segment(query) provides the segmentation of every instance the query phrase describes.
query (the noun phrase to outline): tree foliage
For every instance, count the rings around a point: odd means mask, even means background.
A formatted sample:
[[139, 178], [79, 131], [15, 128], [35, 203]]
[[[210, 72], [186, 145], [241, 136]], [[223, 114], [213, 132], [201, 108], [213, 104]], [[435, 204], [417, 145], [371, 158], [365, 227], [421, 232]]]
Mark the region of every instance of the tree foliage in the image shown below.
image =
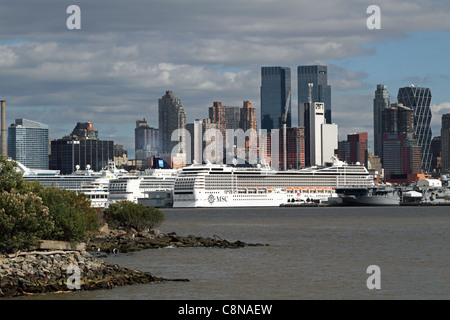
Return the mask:
[[27, 181], [22, 177], [22, 173], [18, 170], [17, 171], [17, 166], [15, 162], [11, 161], [7, 161], [4, 156], [0, 155], [0, 191], [5, 191], [9, 192], [13, 190], [22, 190], [26, 189], [27, 185]]
[[0, 194], [0, 252], [13, 252], [26, 249], [35, 245], [38, 239], [46, 238], [53, 228], [54, 224], [48, 208], [43, 205], [41, 198], [31, 193], [27, 194], [21, 194], [13, 190], [10, 192], [2, 191]]
[[42, 199], [44, 205], [48, 207], [52, 218], [54, 222], [54, 227], [48, 237], [52, 240], [79, 241], [85, 241], [91, 233], [97, 231], [99, 226], [97, 217], [94, 211], [90, 206], [90, 202], [86, 195], [82, 194], [78, 194], [72, 191], [65, 190], [54, 187], [46, 187], [37, 193]]
[[74, 242], [87, 240], [91, 233], [98, 230], [98, 218], [90, 205], [90, 201], [86, 195], [53, 187], [45, 187], [37, 182], [28, 182], [23, 178], [21, 173], [16, 170], [16, 164], [12, 161], [8, 161], [0, 155], [0, 252], [14, 252], [18, 250], [26, 250], [34, 246], [39, 239], [69, 241]]
[[145, 231], [153, 229], [161, 225], [165, 219], [163, 213], [156, 208], [146, 206], [142, 204], [137, 204], [130, 201], [123, 200], [110, 204], [108, 208], [104, 212], [105, 219], [112, 227], [116, 227], [120, 226], [125, 227], [130, 227], [138, 231]]

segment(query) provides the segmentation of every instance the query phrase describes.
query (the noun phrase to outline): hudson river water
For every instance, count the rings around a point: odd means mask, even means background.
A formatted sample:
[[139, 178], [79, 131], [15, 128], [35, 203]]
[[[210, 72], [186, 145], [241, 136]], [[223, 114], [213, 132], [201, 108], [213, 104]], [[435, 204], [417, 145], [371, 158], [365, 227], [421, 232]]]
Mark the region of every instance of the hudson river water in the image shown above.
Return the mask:
[[[182, 300], [201, 299], [207, 300], [218, 299], [224, 300], [247, 299], [255, 300], [278, 299], [288, 300], [301, 299], [450, 299], [450, 207], [326, 207], [322, 208], [246, 208], [224, 209], [163, 209], [167, 221], [159, 228], [164, 232], [175, 232], [180, 235], [217, 236], [230, 241], [240, 240], [247, 243], [262, 243], [268, 246], [233, 249], [207, 248], [166, 248], [111, 255], [103, 259], [109, 263], [150, 272], [157, 276], [167, 278], [187, 278], [191, 282], [169, 282], [119, 287], [115, 289], [47, 296], [52, 299], [159, 299]], [[380, 268], [379, 282], [382, 288], [369, 290], [366, 283], [371, 274], [367, 273], [367, 268], [373, 264]]]

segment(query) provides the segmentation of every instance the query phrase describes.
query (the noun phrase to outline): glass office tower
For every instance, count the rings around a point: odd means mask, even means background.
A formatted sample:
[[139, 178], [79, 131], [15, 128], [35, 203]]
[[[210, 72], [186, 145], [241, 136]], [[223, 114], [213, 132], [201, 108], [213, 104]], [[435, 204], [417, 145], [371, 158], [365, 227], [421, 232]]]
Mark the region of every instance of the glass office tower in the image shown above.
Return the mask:
[[8, 155], [13, 159], [21, 163], [28, 168], [39, 169], [49, 169], [49, 129], [47, 125], [25, 119], [16, 119], [14, 124], [12, 124], [8, 129], [8, 141], [7, 145], [8, 149]]
[[390, 100], [390, 95], [385, 84], [378, 84], [375, 93], [375, 97], [373, 101], [373, 108], [374, 130], [374, 154], [382, 158], [383, 152], [382, 154], [383, 136], [383, 122], [382, 115], [384, 110], [390, 109], [391, 105]]
[[149, 126], [149, 123], [145, 119], [136, 121], [135, 136], [135, 160], [144, 160], [152, 157], [158, 154], [159, 149], [158, 146], [158, 142], [159, 130]]
[[267, 129], [267, 133], [274, 129], [280, 129], [283, 124], [282, 118], [286, 107], [286, 101], [288, 101], [288, 110], [286, 118], [286, 126], [291, 128], [291, 97], [289, 93], [291, 90], [291, 72], [290, 68], [276, 66], [272, 67], [261, 67], [261, 129]]
[[442, 115], [441, 140], [441, 154], [442, 168], [442, 172], [446, 174], [450, 174], [450, 113]]
[[331, 108], [331, 86], [327, 84], [327, 66], [315, 65], [309, 65], [307, 66], [299, 66], [297, 72], [298, 70], [298, 106], [299, 126], [305, 126], [304, 117], [305, 108], [304, 104], [308, 103], [309, 91], [308, 83], [313, 83], [312, 93], [312, 103], [317, 102], [323, 102], [325, 106], [325, 123], [330, 124], [332, 123]]
[[70, 174], [75, 171], [77, 164], [84, 171], [88, 164], [93, 171], [99, 171], [107, 165], [109, 160], [114, 160], [114, 141], [98, 140], [98, 131], [94, 129], [93, 124], [89, 122], [85, 123], [79, 122], [71, 134], [60, 139], [56, 139], [51, 141], [50, 169], [55, 170], [60, 170], [60, 174]]
[[414, 122], [415, 136], [421, 149], [421, 167], [426, 172], [430, 172], [432, 159], [431, 145], [432, 135], [430, 124], [432, 115], [430, 107], [431, 99], [432, 98], [430, 88], [418, 87], [412, 85], [408, 87], [400, 88], [397, 97], [399, 103], [414, 110], [415, 117]]

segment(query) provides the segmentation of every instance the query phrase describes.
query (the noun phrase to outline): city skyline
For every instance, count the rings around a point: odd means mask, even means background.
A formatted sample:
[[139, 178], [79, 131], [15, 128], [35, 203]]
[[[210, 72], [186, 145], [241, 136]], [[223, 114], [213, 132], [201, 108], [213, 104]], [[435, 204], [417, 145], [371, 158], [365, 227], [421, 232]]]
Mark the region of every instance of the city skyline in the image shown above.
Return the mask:
[[[450, 3], [443, 1], [386, 1], [380, 5], [382, 21], [380, 30], [369, 30], [366, 25], [368, 2], [349, 1], [344, 4], [331, 1], [315, 2], [288, 1], [257, 3], [250, 1], [211, 4], [201, 1], [189, 5], [181, 1], [161, 1], [126, 3], [111, 1], [106, 6], [90, 1], [78, 1], [81, 11], [81, 30], [67, 30], [66, 25], [68, 3], [47, 0], [37, 3], [31, 1], [5, 2], [0, 5], [0, 96], [7, 104], [7, 126], [22, 117], [49, 125], [51, 139], [62, 137], [73, 128], [73, 122], [94, 122], [102, 139], [114, 141], [133, 153], [135, 120], [147, 118], [150, 126], [157, 127], [158, 99], [169, 89], [182, 100], [187, 116], [186, 122], [191, 123], [197, 118], [206, 118], [208, 109], [214, 101], [222, 101], [224, 105], [241, 105], [244, 100], [251, 101], [260, 127], [260, 67], [265, 66], [284, 66], [292, 69], [292, 123], [297, 124], [297, 81], [295, 71], [299, 65], [324, 65], [328, 67], [328, 83], [332, 88], [333, 122], [339, 125], [339, 140], [344, 140], [348, 133], [369, 132], [369, 144], [373, 152], [373, 94], [377, 84], [385, 84], [392, 90], [391, 103], [397, 89], [413, 84], [432, 89], [432, 136], [440, 136], [441, 114], [450, 113], [450, 98], [448, 91], [450, 79], [447, 58], [450, 47], [450, 23], [446, 17]], [[327, 23], [312, 23], [319, 20]]]

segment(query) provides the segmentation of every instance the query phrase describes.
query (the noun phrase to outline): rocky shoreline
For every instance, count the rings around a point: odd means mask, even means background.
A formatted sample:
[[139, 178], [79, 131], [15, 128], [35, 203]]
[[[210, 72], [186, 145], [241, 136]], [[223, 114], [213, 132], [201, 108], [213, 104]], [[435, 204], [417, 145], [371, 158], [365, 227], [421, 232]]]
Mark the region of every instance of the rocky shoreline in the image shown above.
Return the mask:
[[217, 236], [210, 237], [186, 236], [180, 236], [173, 232], [165, 234], [157, 230], [153, 230], [149, 232], [137, 232], [133, 230], [111, 230], [105, 225], [98, 234], [81, 247], [75, 250], [68, 248], [39, 248], [30, 252], [19, 252], [8, 255], [0, 255], [0, 297], [12, 297], [37, 294], [52, 293], [66, 293], [78, 290], [84, 290], [111, 289], [118, 286], [168, 281], [190, 281], [186, 279], [168, 279], [157, 277], [150, 273], [108, 264], [101, 260], [94, 257], [90, 252], [120, 253], [167, 247], [200, 247], [241, 248], [247, 246], [266, 246], [262, 244], [248, 244], [241, 241], [230, 242]]
[[167, 279], [156, 277], [150, 273], [108, 264], [101, 260], [94, 258], [88, 251], [56, 251], [42, 250], [44, 251], [22, 252], [7, 256], [0, 256], [0, 297], [11, 297], [36, 294], [51, 293], [65, 293], [80, 290], [110, 289], [118, 286], [167, 281], [189, 281], [185, 279]]
[[138, 232], [132, 229], [125, 230], [121, 229], [117, 230], [110, 230], [106, 224], [100, 231], [100, 233], [91, 239], [87, 244], [87, 251], [97, 251], [109, 253], [130, 252], [148, 249], [154, 249], [166, 247], [208, 247], [231, 248], [241, 248], [247, 246], [267, 246], [267, 244], [249, 244], [238, 240], [234, 242], [230, 242], [215, 235], [212, 237], [214, 238], [190, 235], [186, 236], [180, 236], [173, 232], [165, 234], [156, 229], [149, 232]]

